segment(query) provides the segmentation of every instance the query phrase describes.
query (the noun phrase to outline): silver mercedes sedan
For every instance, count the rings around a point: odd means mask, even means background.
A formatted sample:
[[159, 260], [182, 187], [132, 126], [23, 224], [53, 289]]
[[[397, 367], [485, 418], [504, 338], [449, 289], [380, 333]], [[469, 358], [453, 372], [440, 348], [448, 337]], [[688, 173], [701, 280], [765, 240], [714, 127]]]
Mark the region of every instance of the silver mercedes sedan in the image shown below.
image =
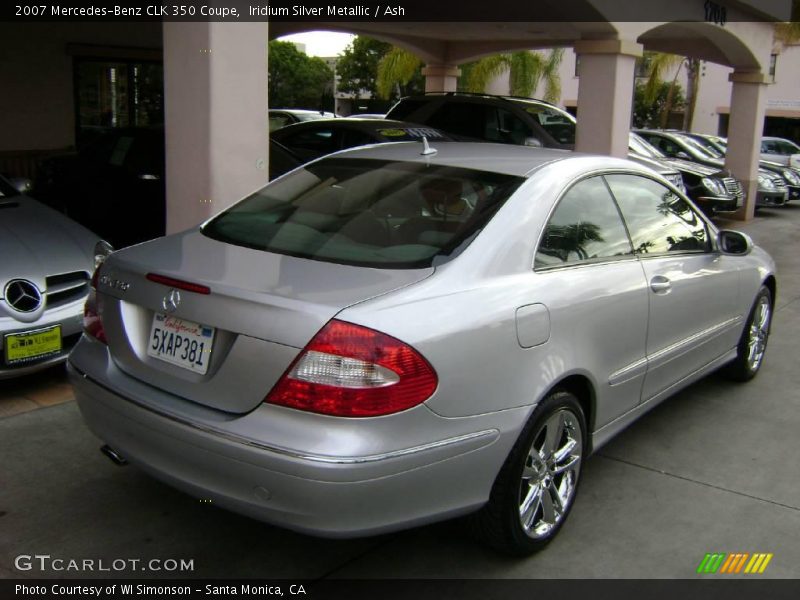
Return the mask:
[[541, 548], [558, 533], [574, 503], [585, 457], [662, 400], [720, 366], [739, 381], [755, 377], [764, 358], [776, 290], [773, 260], [739, 231], [719, 231], [676, 188], [651, 170], [626, 160], [507, 145], [405, 142], [341, 152], [297, 168], [194, 229], [113, 253], [98, 270], [96, 292], [87, 305], [84, 335], [70, 357], [70, 373], [84, 419], [117, 463], [128, 461], [175, 487], [222, 507], [295, 530], [330, 537], [363, 536], [468, 514], [471, 527], [492, 545], [521, 555]]

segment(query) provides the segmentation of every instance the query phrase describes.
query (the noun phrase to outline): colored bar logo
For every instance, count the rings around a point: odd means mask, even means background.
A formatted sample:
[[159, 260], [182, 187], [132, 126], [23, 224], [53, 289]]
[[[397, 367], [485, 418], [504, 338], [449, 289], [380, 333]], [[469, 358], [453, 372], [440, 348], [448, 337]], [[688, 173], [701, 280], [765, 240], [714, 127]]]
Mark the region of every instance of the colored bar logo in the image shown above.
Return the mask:
[[702, 574], [760, 574], [764, 573], [769, 563], [773, 557], [773, 553], [707, 553], [697, 568], [697, 573]]

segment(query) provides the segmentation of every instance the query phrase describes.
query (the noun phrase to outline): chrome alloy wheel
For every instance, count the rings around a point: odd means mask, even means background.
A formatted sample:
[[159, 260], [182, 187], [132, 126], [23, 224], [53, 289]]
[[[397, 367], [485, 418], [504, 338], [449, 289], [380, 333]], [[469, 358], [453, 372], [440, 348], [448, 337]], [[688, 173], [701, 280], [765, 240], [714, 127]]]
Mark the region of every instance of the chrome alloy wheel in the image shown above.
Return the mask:
[[757, 371], [763, 359], [766, 347], [769, 330], [771, 313], [771, 307], [769, 297], [763, 295], [759, 297], [758, 302], [754, 310], [753, 317], [750, 325], [747, 344], [748, 351], [747, 356], [748, 365], [751, 371]]
[[583, 440], [578, 417], [570, 410], [562, 408], [551, 415], [544, 423], [535, 435], [524, 464], [519, 493], [519, 517], [522, 528], [529, 537], [536, 539], [545, 538], [562, 519], [574, 497], [579, 475], [583, 450]]

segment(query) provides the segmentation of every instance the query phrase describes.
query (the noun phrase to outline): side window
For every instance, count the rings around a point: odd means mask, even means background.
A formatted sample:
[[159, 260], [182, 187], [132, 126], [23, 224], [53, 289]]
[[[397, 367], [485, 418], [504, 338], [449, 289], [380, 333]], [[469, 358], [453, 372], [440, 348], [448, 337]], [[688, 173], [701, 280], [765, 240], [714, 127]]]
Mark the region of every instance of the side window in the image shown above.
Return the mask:
[[545, 228], [535, 259], [535, 269], [569, 265], [590, 261], [605, 260], [632, 255], [633, 251], [622, 221], [613, 199], [601, 177], [597, 176], [581, 181], [574, 186], [563, 196]]
[[532, 130], [524, 121], [509, 111], [499, 108], [497, 111], [498, 130], [497, 135], [497, 139], [491, 141], [520, 145], [524, 145], [526, 138], [534, 137]]
[[710, 251], [709, 235], [705, 224], [688, 203], [660, 183], [642, 176], [617, 174], [605, 176], [609, 186], [617, 201], [626, 223], [636, 252], [640, 254], [659, 254], [671, 252], [705, 252]]
[[426, 124], [450, 133], [478, 139], [485, 139], [485, 135], [487, 123], [487, 107], [475, 103], [457, 102], [444, 102], [434, 113]]

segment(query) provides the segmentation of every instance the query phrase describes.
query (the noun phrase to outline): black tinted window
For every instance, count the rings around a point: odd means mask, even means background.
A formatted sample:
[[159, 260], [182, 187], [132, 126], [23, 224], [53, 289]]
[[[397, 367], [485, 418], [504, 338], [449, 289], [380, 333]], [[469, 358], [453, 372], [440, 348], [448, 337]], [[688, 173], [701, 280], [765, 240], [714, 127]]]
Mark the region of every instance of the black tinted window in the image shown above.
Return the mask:
[[[486, 139], [487, 128], [492, 127], [497, 130], [495, 109], [474, 103], [454, 102], [444, 102], [428, 120], [428, 124], [446, 132], [477, 139]], [[486, 114], [490, 109], [491, 115]]]
[[618, 203], [629, 230], [636, 253], [644, 254], [654, 254], [691, 251], [704, 252], [710, 250], [708, 233], [705, 224], [687, 202], [656, 181], [640, 176], [618, 174], [605, 177]]
[[633, 251], [622, 221], [613, 199], [601, 177], [594, 177], [582, 181], [571, 188], [560, 201], [545, 229], [535, 259], [535, 268], [553, 267], [595, 260], [607, 260], [612, 258], [632, 255]]
[[427, 104], [428, 100], [418, 99], [420, 100], [402, 99], [387, 113], [386, 118], [396, 120], [406, 120], [406, 117], [415, 111]]
[[274, 182], [221, 214], [202, 229], [207, 236], [230, 243], [276, 253], [332, 262], [388, 268], [422, 268], [443, 262], [462, 251], [523, 180], [513, 176], [444, 166], [362, 159], [330, 158], [308, 165]]

